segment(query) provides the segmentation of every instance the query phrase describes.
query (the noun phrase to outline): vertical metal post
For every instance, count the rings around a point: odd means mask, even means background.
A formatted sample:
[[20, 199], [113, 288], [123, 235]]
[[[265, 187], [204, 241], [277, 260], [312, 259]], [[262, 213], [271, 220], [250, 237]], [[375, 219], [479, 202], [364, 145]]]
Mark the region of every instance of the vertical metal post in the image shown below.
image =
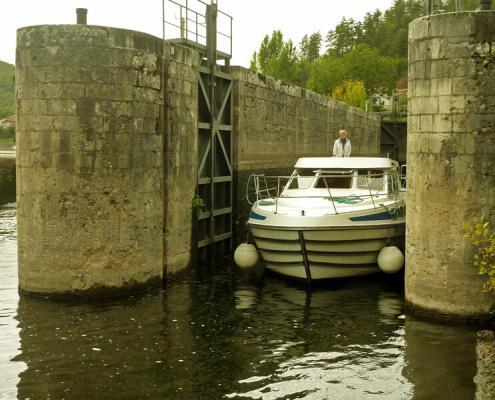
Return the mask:
[[370, 196], [373, 204], [373, 206], [376, 210], [376, 207], [371, 189], [369, 182], [368, 176], [367, 175], [366, 180], [369, 191]]
[[278, 199], [280, 195], [279, 190], [280, 192], [280, 178], [278, 175], [277, 180], [277, 194], [275, 200], [275, 214], [277, 214], [278, 210]]
[[210, 70], [214, 75], [214, 69], [216, 65], [217, 38], [217, 6], [214, 2], [213, 4], [207, 5], [206, 13], [207, 25], [207, 62]]
[[[167, 0], [162, 0], [162, 38], [164, 42], [165, 40], [166, 33], [165, 29], [166, 27], [165, 18], [165, 1]], [[164, 57], [164, 54], [163, 55]]]
[[211, 151], [210, 196], [211, 201], [210, 224], [210, 235], [212, 256], [211, 260], [216, 260], [215, 241], [215, 222], [214, 211], [216, 202], [215, 195], [215, 175], [216, 167], [215, 163], [216, 153], [216, 132], [217, 128], [216, 113], [215, 84], [216, 57], [217, 47], [217, 7], [216, 2], [206, 6], [207, 41], [207, 65], [209, 73], [209, 93], [210, 111]]
[[[186, 0], [185, 5], [185, 16], [186, 17], [182, 16], [181, 21], [181, 38], [189, 39], [188, 38], [188, 17], [189, 13], [188, 0]], [[182, 6], [181, 8], [181, 16], [182, 14]]]
[[[181, 16], [180, 21], [180, 33], [181, 39], [187, 38], [187, 23], [185, 18]], [[181, 15], [182, 13], [182, 7], [181, 9]]]
[[232, 56], [233, 50], [232, 45], [233, 47], [233, 19], [234, 18], [230, 17], [230, 56]]
[[198, 42], [198, 38], [199, 40], [198, 35], [198, 13], [195, 13], [195, 37], [196, 35], [195, 40], [197, 44]]
[[88, 10], [85, 8], [76, 8], [77, 22], [77, 24], [87, 25], [87, 14]]
[[335, 215], [338, 215], [338, 210], [337, 212], [336, 206], [334, 202], [334, 200], [327, 182], [325, 177], [321, 177], [320, 175], [320, 179], [323, 179], [324, 182], [327, 190], [329, 194], [330, 198], [331, 201], [334, 209]]
[[433, 14], [434, 8], [434, 0], [426, 0], [426, 14], [429, 15]]

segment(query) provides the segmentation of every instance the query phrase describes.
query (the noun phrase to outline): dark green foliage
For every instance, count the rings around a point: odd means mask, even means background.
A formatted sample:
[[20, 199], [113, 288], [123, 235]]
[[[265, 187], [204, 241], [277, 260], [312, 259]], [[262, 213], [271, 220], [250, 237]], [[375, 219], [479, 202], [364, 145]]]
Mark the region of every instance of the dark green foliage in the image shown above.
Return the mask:
[[298, 64], [296, 49], [291, 40], [285, 42], [281, 31], [277, 30], [273, 32], [271, 37], [265, 36], [261, 44], [259, 51], [254, 53], [251, 62], [251, 69], [289, 82], [299, 83], [298, 77], [300, 68]]
[[14, 80], [15, 68], [13, 65], [0, 61], [0, 120], [15, 113], [15, 99]]
[[334, 29], [329, 31], [326, 39], [328, 48], [332, 50], [337, 55], [343, 55], [349, 52], [359, 43], [363, 41], [363, 33], [361, 23], [357, 22], [352, 19], [348, 19], [344, 17], [340, 23]]
[[330, 94], [338, 86], [347, 80], [363, 81], [366, 89], [369, 94], [378, 93], [388, 93], [393, 90], [398, 79], [397, 58], [380, 56], [377, 49], [366, 44], [359, 44], [346, 54], [339, 56], [332, 52], [321, 58], [317, 62], [313, 64], [309, 80], [307, 86], [311, 89], [324, 94]]
[[[395, 0], [392, 6], [384, 12], [378, 10], [366, 14], [362, 21], [357, 21], [351, 18], [343, 18], [337, 26], [326, 34], [324, 41], [320, 33], [305, 35], [297, 49], [290, 40], [284, 41], [282, 32], [274, 31], [271, 37], [265, 36], [258, 52], [254, 53], [251, 65], [252, 69], [285, 81], [304, 86], [323, 94], [330, 95], [334, 89], [342, 85], [346, 81], [363, 81], [368, 94], [378, 93], [383, 94], [390, 93], [396, 88], [403, 88], [407, 81], [407, 46], [408, 26], [411, 21], [425, 14], [425, 0]], [[442, 10], [451, 5], [447, 1], [441, 5]], [[455, 0], [447, 0], [454, 4]], [[322, 46], [326, 50], [321, 53]]]
[[[479, 4], [479, 0], [460, 0], [461, 11], [470, 11], [475, 10], [478, 8]], [[456, 0], [444, 0], [439, 8], [442, 11], [452, 12], [456, 10], [455, 9]], [[495, 0], [492, 0], [492, 8], [495, 8]]]
[[321, 34], [318, 32], [314, 33], [308, 37], [308, 35], [304, 36], [300, 44], [300, 60], [303, 61], [313, 62], [318, 59], [320, 55], [320, 51], [322, 43], [322, 39]]
[[[425, 13], [425, 3], [421, 0], [395, 0], [392, 6], [382, 14], [378, 9], [372, 13], [367, 13], [362, 22], [344, 18], [327, 36], [327, 44], [329, 53], [335, 53], [339, 55], [344, 55], [351, 52], [358, 44], [366, 44], [376, 49], [379, 56], [394, 58], [397, 70], [395, 76], [396, 81], [407, 74], [407, 40], [409, 23]], [[358, 78], [365, 81], [367, 90], [376, 90], [376, 87], [369, 87], [366, 79]], [[390, 85], [382, 85], [382, 87], [390, 89]]]
[[15, 127], [11, 126], [13, 127], [4, 128], [0, 126], [0, 144], [4, 144], [15, 143], [15, 138], [16, 132]]

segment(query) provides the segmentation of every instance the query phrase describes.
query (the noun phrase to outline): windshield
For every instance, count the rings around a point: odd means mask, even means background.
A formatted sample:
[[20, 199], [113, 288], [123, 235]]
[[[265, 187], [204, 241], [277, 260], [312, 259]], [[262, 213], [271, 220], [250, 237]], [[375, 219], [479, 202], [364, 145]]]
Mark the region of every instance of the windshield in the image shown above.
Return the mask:
[[384, 190], [385, 178], [384, 180], [385, 172], [382, 170], [358, 170], [357, 184], [356, 185], [358, 189], [370, 189], [374, 191], [380, 191]]
[[323, 170], [301, 169], [296, 169], [293, 173], [289, 182], [285, 189], [308, 189], [312, 188], [319, 189], [349, 189], [353, 188], [357, 189], [377, 191], [382, 191], [386, 190], [386, 183], [389, 181], [388, 189], [393, 189], [393, 185], [390, 184], [390, 179], [388, 171], [382, 170]]
[[311, 169], [298, 169], [293, 172], [292, 177], [287, 188], [290, 189], [306, 189], [312, 187], [315, 179], [315, 171]]
[[334, 189], [350, 189], [353, 185], [353, 181], [354, 171], [350, 170], [343, 171], [341, 170], [329, 170], [327, 171], [318, 171], [318, 175], [319, 177], [315, 184], [315, 188], [320, 188], [327, 189], [327, 188]]

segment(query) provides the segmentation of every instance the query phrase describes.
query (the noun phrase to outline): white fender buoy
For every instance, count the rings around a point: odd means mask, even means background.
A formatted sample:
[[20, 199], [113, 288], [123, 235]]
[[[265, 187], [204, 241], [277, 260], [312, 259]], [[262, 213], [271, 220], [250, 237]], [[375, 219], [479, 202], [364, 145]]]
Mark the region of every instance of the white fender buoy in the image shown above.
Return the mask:
[[395, 246], [388, 246], [381, 249], [378, 256], [378, 265], [383, 272], [390, 274], [398, 272], [402, 268], [404, 264], [404, 256], [399, 248]]
[[253, 267], [257, 264], [259, 256], [256, 247], [252, 244], [245, 243], [241, 243], [237, 248], [234, 253], [234, 260], [237, 266], [241, 268], [249, 268]]

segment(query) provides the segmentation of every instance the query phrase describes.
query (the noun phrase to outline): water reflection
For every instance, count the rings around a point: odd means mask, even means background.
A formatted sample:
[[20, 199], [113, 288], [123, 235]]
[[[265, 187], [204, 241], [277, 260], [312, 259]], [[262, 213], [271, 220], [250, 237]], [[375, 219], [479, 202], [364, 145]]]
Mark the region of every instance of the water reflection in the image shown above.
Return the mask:
[[310, 295], [303, 288], [269, 276], [258, 282], [239, 278], [228, 268], [213, 275], [193, 276], [169, 283], [166, 289], [115, 300], [85, 304], [49, 301], [17, 295], [14, 208], [0, 210], [0, 287], [2, 294], [0, 301], [0, 375], [0, 399], [84, 399], [88, 398], [109, 399], [367, 399], [472, 399], [474, 395], [473, 377], [476, 373], [474, 328], [440, 324], [403, 315], [402, 286], [395, 281], [384, 281], [382, 277], [345, 281], [315, 289]]
[[405, 325], [405, 340], [406, 344], [405, 353], [407, 363], [403, 374], [414, 386], [414, 399], [473, 399], [475, 390], [473, 380], [476, 373], [476, 358], [475, 347], [476, 343], [474, 327], [444, 324], [434, 321], [421, 320], [413, 316], [408, 316]]
[[[151, 398], [170, 391], [170, 387], [164, 384], [166, 371], [170, 368], [163, 356], [167, 351], [167, 344], [163, 339], [163, 297], [155, 293], [136, 299], [131, 298], [117, 304], [70, 305], [22, 296], [19, 302], [18, 315], [19, 325], [21, 329], [21, 353], [13, 361], [24, 361], [29, 367], [20, 374], [20, 382], [18, 386], [18, 398], [52, 398], [56, 399], [71, 398], [143, 398], [145, 393]], [[163, 363], [163, 368], [155, 367]]]
[[[257, 298], [246, 295], [247, 288], [241, 289], [237, 304], [242, 306], [243, 324], [236, 337], [243, 338], [246, 345], [255, 344], [256, 348], [233, 387], [233, 392], [227, 394], [227, 398], [261, 398], [265, 399], [294, 398], [316, 399], [333, 398], [379, 398], [410, 398], [410, 386], [400, 373], [403, 363], [402, 349], [404, 345], [402, 337], [402, 303], [400, 299], [400, 292], [381, 283], [368, 280], [366, 285], [359, 283], [343, 283], [342, 287], [324, 288], [307, 295], [305, 291], [277, 280], [270, 280]], [[246, 309], [246, 298], [258, 300]], [[382, 303], [382, 308], [377, 306], [378, 301]]]

